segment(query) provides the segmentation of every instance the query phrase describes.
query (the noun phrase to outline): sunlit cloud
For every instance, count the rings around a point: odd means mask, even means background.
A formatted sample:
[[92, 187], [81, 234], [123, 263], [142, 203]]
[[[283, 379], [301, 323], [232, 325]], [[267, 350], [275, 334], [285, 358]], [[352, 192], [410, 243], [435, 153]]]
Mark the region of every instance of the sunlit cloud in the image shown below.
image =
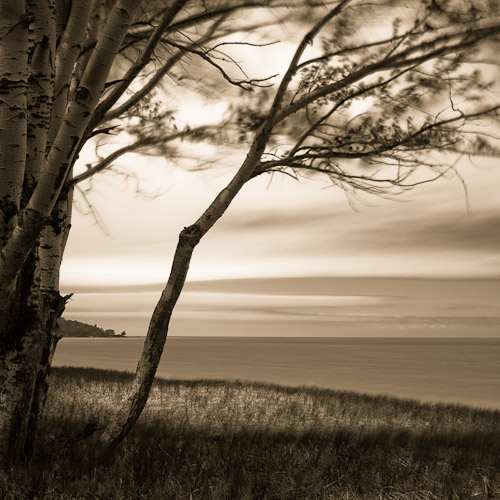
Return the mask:
[[[494, 193], [500, 179], [499, 171], [474, 171], [471, 167], [468, 181], [470, 214], [466, 213], [463, 193], [458, 182], [449, 181], [417, 191], [403, 202], [369, 199], [370, 207], [357, 202], [357, 211], [350, 209], [341, 190], [321, 189], [325, 184], [314, 182], [299, 184], [279, 178], [266, 189], [266, 178], [249, 184], [236, 199], [228, 211], [196, 248], [188, 276], [190, 280], [228, 279], [249, 277], [326, 276], [492, 277], [500, 275], [500, 239], [499, 226], [500, 200]], [[76, 215], [62, 270], [62, 287], [164, 283], [167, 279], [179, 232], [197, 219], [227, 180], [227, 173], [211, 176], [204, 172], [194, 173], [175, 171], [171, 186], [163, 184], [164, 194], [152, 199], [142, 199], [128, 191], [106, 189], [107, 196], [96, 194], [96, 203], [111, 233], [106, 235], [87, 217]]]

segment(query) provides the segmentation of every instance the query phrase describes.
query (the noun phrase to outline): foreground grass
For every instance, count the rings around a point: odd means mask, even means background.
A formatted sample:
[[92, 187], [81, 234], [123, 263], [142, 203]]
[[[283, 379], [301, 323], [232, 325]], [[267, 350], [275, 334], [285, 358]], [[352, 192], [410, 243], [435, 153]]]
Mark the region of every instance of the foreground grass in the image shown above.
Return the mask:
[[500, 413], [458, 406], [421, 404], [411, 401], [308, 388], [287, 388], [278, 386], [210, 381], [157, 381], [146, 409], [137, 426], [116, 455], [106, 463], [97, 463], [95, 451], [81, 438], [87, 425], [101, 426], [122, 398], [131, 379], [130, 374], [88, 369], [60, 368], [55, 371], [35, 454], [30, 462], [0, 474], [0, 498], [7, 500], [64, 499], [174, 499], [178, 500], [303, 499], [359, 500], [364, 499], [500, 499]]

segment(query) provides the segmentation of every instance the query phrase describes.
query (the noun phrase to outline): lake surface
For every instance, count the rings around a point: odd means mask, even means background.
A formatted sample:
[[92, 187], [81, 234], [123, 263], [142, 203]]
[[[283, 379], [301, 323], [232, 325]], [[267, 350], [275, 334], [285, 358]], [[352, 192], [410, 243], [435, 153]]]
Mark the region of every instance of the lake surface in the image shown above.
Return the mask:
[[[169, 337], [158, 371], [158, 376], [165, 378], [208, 379], [224, 379], [268, 382], [297, 386], [305, 385], [395, 396], [435, 402], [458, 403], [500, 409], [500, 339], [428, 338], [329, 338], [193, 337]], [[143, 345], [143, 338], [65, 338], [60, 341], [54, 360], [55, 367], [63, 365], [134, 371]]]

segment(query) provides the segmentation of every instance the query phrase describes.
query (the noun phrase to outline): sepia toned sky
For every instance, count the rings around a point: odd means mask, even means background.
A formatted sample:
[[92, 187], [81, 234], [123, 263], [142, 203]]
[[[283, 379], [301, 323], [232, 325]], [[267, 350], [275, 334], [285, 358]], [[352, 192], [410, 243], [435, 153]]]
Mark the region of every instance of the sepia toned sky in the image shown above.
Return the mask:
[[[204, 237], [194, 254], [186, 288], [173, 319], [171, 335], [230, 335], [479, 336], [500, 336], [500, 170], [497, 159], [484, 157], [463, 160], [456, 166], [464, 181], [452, 176], [417, 188], [391, 200], [361, 194], [355, 198], [319, 179], [296, 181], [285, 176], [262, 176], [249, 182], [216, 226]], [[211, 145], [184, 145], [181, 154], [201, 158], [208, 169], [190, 173], [196, 163], [185, 159], [175, 166], [162, 159], [129, 155], [118, 161], [116, 167], [134, 175], [126, 177], [110, 173], [96, 176], [87, 197], [100, 220], [99, 225], [77, 194], [75, 209], [73, 225], [62, 268], [61, 285], [63, 293], [75, 292], [64, 316], [136, 335], [145, 335], [149, 318], [167, 277], [179, 232], [197, 219], [242, 162], [246, 152]], [[261, 54], [253, 49], [238, 55], [255, 78], [267, 76], [269, 67], [282, 72], [298, 34], [286, 33], [285, 42], [265, 48]], [[219, 99], [208, 104], [195, 94], [186, 95], [176, 119], [196, 125], [218, 120], [228, 103]], [[369, 104], [360, 102], [351, 111], [354, 117]], [[92, 160], [92, 151], [83, 151], [82, 163]]]
[[[196, 249], [189, 276], [191, 280], [234, 278], [302, 276], [361, 276], [468, 277], [500, 277], [500, 198], [497, 192], [500, 181], [500, 171], [492, 159], [484, 159], [481, 169], [465, 163], [462, 169], [468, 192], [467, 197], [459, 179], [441, 180], [388, 200], [363, 194], [351, 200], [339, 189], [321, 180], [294, 181], [286, 177], [265, 177], [251, 181], [238, 196], [228, 211]], [[141, 186], [142, 194], [134, 191], [134, 181], [127, 190], [123, 179], [110, 175], [99, 178], [90, 196], [104, 227], [97, 225], [92, 216], [76, 213], [63, 267], [63, 282], [66, 287], [140, 284], [162, 282], [167, 275], [178, 234], [184, 227], [194, 222], [228, 179], [233, 169], [224, 168], [196, 173], [174, 170], [168, 175], [158, 166], [144, 167]], [[151, 159], [137, 158], [146, 165]]]
[[[475, 166], [466, 161], [460, 166], [467, 185], [467, 197], [459, 178], [444, 179], [421, 187], [390, 201], [365, 195], [348, 201], [344, 192], [319, 180], [296, 182], [286, 177], [256, 179], [244, 188], [226, 214], [196, 248], [186, 288], [173, 319], [171, 335], [237, 335], [460, 336], [500, 336], [500, 210], [500, 172], [494, 160], [484, 158]], [[141, 193], [136, 193], [136, 183], [110, 174], [98, 177], [90, 196], [108, 234], [88, 215], [76, 214], [62, 269], [62, 291], [75, 293], [64, 316], [121, 331], [126, 329], [128, 335], [144, 335], [152, 311], [167, 278], [179, 231], [194, 222], [236, 168], [238, 159], [234, 157], [234, 166], [218, 165], [214, 171], [190, 172], [165, 166], [161, 160], [137, 157], [133, 166], [141, 165]]]

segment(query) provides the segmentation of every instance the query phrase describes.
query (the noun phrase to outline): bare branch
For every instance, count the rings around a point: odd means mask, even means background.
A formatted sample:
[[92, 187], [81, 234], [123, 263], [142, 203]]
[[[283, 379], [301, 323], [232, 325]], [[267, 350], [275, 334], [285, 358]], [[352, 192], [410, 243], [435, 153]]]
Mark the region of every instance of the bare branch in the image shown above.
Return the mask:
[[181, 9], [186, 4], [188, 0], [176, 0], [171, 7], [165, 10], [159, 23], [142, 52], [123, 77], [120, 83], [114, 87], [112, 91], [97, 107], [87, 128], [92, 129], [101, 121], [103, 117], [120, 98], [143, 68], [149, 63], [154, 50], [160, 41], [163, 34]]
[[[364, 66], [338, 81], [322, 86], [289, 105], [276, 116], [276, 123], [302, 109], [322, 97], [328, 96], [364, 79], [369, 75], [388, 70], [420, 65], [428, 61], [444, 55], [475, 46], [487, 37], [500, 34], [500, 24], [470, 31], [461, 31], [457, 33], [448, 34], [433, 40], [410, 47], [389, 58], [380, 60]], [[413, 55], [420, 52], [422, 55]]]
[[74, 177], [71, 181], [70, 185], [75, 185], [93, 176], [98, 173], [103, 171], [113, 164], [117, 159], [130, 152], [137, 152], [143, 149], [157, 145], [164, 144], [180, 139], [186, 139], [203, 135], [214, 128], [207, 126], [201, 126], [195, 128], [182, 131], [166, 136], [145, 136], [132, 143], [120, 148], [107, 156], [96, 164], [88, 167], [86, 171]]
[[[121, 116], [142, 100], [155, 88], [159, 85], [165, 75], [181, 60], [184, 55], [184, 51], [180, 50], [178, 52], [169, 58], [161, 68], [158, 68], [148, 82], [132, 95], [127, 101], [115, 108], [110, 110], [102, 119], [102, 122], [113, 120]], [[193, 46], [202, 45], [210, 40], [222, 21], [222, 18], [215, 21], [204, 36], [199, 41], [194, 43]]]
[[[268, 81], [277, 76], [277, 74], [264, 78], [258, 79], [236, 80], [230, 77], [224, 69], [219, 64], [215, 62], [214, 58], [207, 55], [215, 49], [200, 50], [170, 41], [165, 41], [165, 43], [179, 49], [183, 53], [191, 53], [198, 56], [217, 69], [217, 71], [221, 74], [223, 78], [231, 84], [240, 88], [246, 91], [252, 91], [255, 86], [262, 87], [261, 83]], [[271, 85], [266, 85], [263, 87], [270, 86]]]

